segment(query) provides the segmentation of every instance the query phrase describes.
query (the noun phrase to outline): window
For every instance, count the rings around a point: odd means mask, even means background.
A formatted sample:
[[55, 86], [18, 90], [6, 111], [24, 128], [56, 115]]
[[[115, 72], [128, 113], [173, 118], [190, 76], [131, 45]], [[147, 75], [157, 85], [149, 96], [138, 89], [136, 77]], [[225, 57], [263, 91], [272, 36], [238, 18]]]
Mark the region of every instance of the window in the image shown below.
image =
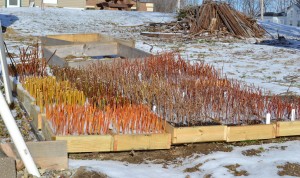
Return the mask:
[[293, 24], [292, 20], [291, 22], [290, 20], [290, 26], [294, 25]]
[[298, 21], [297, 26], [300, 27], [300, 21]]

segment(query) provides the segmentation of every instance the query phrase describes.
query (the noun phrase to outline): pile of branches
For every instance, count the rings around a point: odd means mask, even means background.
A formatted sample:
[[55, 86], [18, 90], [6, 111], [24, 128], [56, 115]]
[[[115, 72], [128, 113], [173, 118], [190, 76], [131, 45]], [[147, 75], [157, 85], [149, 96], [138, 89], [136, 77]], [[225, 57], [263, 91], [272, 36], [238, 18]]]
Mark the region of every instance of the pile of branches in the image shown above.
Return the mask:
[[262, 27], [257, 24], [255, 20], [236, 10], [226, 3], [222, 2], [207, 1], [200, 6], [194, 6], [185, 8], [180, 10], [178, 17], [178, 21], [167, 24], [166, 30], [163, 32], [182, 32], [194, 36], [228, 36], [228, 35], [240, 38], [249, 38], [253, 37], [258, 38], [262, 37], [265, 33], [265, 31]]

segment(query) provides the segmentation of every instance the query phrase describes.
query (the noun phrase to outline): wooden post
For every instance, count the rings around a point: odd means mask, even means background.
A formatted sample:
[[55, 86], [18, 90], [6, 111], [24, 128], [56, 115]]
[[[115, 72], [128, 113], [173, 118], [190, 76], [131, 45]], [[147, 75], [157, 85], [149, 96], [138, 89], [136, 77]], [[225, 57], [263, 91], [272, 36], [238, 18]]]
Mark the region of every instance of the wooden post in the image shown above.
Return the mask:
[[2, 24], [0, 20], [0, 52], [1, 53], [0, 56], [1, 66], [3, 79], [5, 90], [6, 99], [8, 104], [11, 104], [13, 102], [11, 86], [10, 87], [10, 82], [8, 72], [8, 68], [6, 56], [5, 52], [3, 36], [2, 31]]
[[261, 0], [261, 19], [263, 22], [264, 18], [264, 0]]

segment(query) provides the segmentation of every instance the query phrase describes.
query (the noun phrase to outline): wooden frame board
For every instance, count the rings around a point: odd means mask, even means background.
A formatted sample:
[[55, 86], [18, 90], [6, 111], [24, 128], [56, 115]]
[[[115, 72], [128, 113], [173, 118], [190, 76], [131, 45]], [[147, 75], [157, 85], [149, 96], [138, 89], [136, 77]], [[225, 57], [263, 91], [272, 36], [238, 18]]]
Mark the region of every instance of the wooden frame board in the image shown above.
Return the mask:
[[227, 130], [227, 126], [220, 125], [216, 126], [206, 126], [186, 127], [174, 127], [168, 123], [167, 123], [166, 127], [167, 133], [171, 133], [172, 139], [172, 144], [194, 143], [199, 142], [203, 142], [222, 141], [226, 141]]
[[276, 124], [269, 124], [267, 125], [259, 125], [239, 126], [228, 126], [227, 129], [227, 137], [226, 141], [229, 142], [241, 141], [254, 140], [271, 139], [276, 137]]
[[89, 152], [110, 152], [112, 149], [112, 140], [113, 140], [111, 135], [85, 135], [81, 136], [56, 136], [55, 135], [54, 140], [63, 140], [67, 141], [67, 152], [70, 153]]
[[[37, 166], [43, 169], [49, 169], [53, 170], [64, 169], [68, 169], [68, 159], [67, 146], [67, 142], [65, 141], [44, 141], [42, 142], [26, 142], [26, 144], [30, 153], [33, 158], [34, 162], [38, 165]], [[21, 159], [13, 143], [6, 143], [4, 144], [0, 144], [0, 146], [3, 152], [9, 157], [11, 157], [16, 160], [18, 165]]]
[[293, 136], [300, 135], [300, 121], [294, 121], [292, 122], [277, 122], [277, 130], [276, 128], [277, 132], [276, 135], [277, 137], [286, 136]]
[[146, 134], [118, 135], [113, 135], [113, 150], [111, 151], [122, 151], [141, 150], [147, 150], [166, 149], [170, 149], [171, 145], [171, 134], [167, 133], [163, 133], [159, 134]]

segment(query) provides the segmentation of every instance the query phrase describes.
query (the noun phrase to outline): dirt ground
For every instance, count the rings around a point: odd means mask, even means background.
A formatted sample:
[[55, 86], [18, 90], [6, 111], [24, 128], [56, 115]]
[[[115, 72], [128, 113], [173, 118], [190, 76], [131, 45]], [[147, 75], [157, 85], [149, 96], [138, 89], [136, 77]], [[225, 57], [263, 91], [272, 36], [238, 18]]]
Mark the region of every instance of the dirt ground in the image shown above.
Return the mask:
[[[239, 146], [260, 145], [266, 143], [280, 143], [293, 140], [300, 140], [300, 137], [283, 137], [281, 138], [272, 139], [268, 140], [250, 141], [236, 142], [232, 143], [218, 142], [204, 143], [186, 144], [182, 145], [172, 146], [170, 150], [139, 151], [124, 152], [104, 153], [83, 153], [69, 154], [69, 158], [72, 159], [88, 160], [92, 159], [99, 160], [109, 160], [126, 162], [134, 164], [138, 164], [145, 163], [149, 162], [159, 164], [180, 164], [180, 158], [192, 157], [195, 154], [202, 154], [206, 155], [215, 152], [219, 151], [224, 152], [231, 152], [234, 146]], [[242, 153], [246, 156], [257, 156], [265, 150], [261, 149], [255, 150], [251, 149]], [[284, 148], [277, 148], [280, 149], [286, 149]]]
[[289, 162], [287, 163], [286, 164], [282, 166], [278, 166], [276, 167], [280, 169], [280, 171], [278, 171], [278, 175], [283, 176], [291, 176], [300, 177], [300, 164], [290, 163]]

